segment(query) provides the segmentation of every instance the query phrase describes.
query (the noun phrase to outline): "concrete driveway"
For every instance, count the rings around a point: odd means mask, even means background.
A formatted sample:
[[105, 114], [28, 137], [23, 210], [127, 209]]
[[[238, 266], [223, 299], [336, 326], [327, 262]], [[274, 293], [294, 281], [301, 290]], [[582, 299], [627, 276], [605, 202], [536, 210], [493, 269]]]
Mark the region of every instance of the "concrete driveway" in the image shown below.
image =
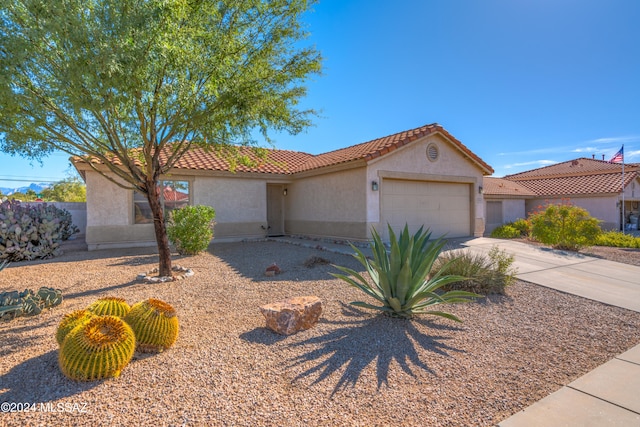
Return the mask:
[[640, 267], [605, 260], [571, 252], [559, 251], [514, 241], [481, 237], [465, 241], [460, 244], [473, 252], [488, 252], [492, 246], [497, 245], [508, 253], [515, 255], [514, 265], [518, 270], [517, 277], [523, 280], [586, 298], [635, 311], [640, 312]]

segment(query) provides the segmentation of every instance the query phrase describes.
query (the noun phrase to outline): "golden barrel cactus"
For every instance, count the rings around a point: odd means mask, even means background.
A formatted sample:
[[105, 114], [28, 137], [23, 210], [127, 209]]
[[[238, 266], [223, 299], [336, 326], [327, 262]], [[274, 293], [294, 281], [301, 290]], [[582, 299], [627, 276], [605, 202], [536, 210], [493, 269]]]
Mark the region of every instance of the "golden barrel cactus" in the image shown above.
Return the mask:
[[137, 350], [141, 352], [160, 352], [172, 346], [177, 339], [179, 327], [177, 315], [173, 307], [167, 303], [156, 299], [151, 298], [144, 301], [134, 304], [129, 312], [124, 319], [131, 327], [135, 334], [137, 345]]
[[77, 326], [70, 332], [64, 340], [59, 353], [59, 365], [62, 372], [71, 379], [81, 381], [90, 381], [119, 376], [121, 371], [131, 360], [134, 354], [136, 342], [134, 333], [130, 326], [120, 318], [115, 316], [95, 316], [85, 323]]
[[116, 297], [105, 297], [99, 299], [90, 305], [87, 310], [97, 315], [111, 315], [120, 317], [124, 317], [129, 311], [130, 307], [124, 299]]
[[72, 312], [65, 315], [61, 321], [58, 327], [56, 334], [56, 339], [59, 345], [62, 345], [63, 342], [68, 333], [80, 324], [87, 323], [94, 315], [93, 313], [87, 310], [76, 310]]

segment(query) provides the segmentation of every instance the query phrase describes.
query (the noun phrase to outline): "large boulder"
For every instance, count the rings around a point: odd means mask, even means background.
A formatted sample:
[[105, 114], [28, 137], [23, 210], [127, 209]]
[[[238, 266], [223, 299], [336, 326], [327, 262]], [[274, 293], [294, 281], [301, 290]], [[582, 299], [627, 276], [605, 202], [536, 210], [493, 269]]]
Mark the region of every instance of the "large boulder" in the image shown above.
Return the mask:
[[266, 327], [282, 335], [290, 335], [299, 331], [308, 329], [314, 326], [317, 322], [322, 311], [322, 303], [319, 297], [313, 296], [302, 296], [298, 297], [293, 297], [286, 300], [265, 305], [259, 308], [266, 320]]

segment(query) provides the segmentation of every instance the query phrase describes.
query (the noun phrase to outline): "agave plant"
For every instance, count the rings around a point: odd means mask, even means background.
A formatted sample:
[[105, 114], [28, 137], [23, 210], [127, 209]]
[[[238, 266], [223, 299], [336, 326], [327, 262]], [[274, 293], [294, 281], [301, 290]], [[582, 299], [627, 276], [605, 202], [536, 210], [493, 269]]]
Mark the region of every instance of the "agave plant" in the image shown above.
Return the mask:
[[374, 228], [372, 232], [373, 240], [370, 245], [373, 253], [373, 260], [369, 260], [359, 249], [351, 245], [356, 252], [354, 256], [366, 269], [370, 277], [370, 282], [356, 271], [342, 266], [335, 267], [347, 274], [332, 274], [336, 277], [359, 289], [384, 305], [380, 306], [360, 301], [350, 303], [356, 306], [378, 310], [394, 317], [410, 318], [417, 314], [430, 314], [461, 322], [459, 318], [452, 314], [431, 309], [436, 305], [471, 301], [480, 295], [469, 292], [457, 290], [446, 292], [436, 292], [442, 287], [453, 282], [465, 280], [462, 276], [446, 274], [446, 266], [431, 274], [432, 268], [445, 243], [443, 239], [430, 240], [431, 233], [428, 229], [424, 231], [422, 226], [414, 235], [410, 235], [407, 224], [398, 239], [389, 225], [390, 251], [387, 250], [380, 236]]

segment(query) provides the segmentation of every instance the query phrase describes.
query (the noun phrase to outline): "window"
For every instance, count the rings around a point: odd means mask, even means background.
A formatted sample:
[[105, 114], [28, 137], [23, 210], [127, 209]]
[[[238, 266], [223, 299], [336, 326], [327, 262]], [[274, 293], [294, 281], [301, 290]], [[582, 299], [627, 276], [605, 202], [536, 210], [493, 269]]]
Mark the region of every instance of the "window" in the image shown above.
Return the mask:
[[[190, 204], [190, 186], [188, 181], [178, 181], [166, 180], [160, 182], [160, 202], [163, 209], [165, 219], [171, 210], [177, 209]], [[146, 198], [143, 194], [134, 191], [133, 201], [134, 209], [134, 224], [153, 223], [153, 216], [149, 204]]]

